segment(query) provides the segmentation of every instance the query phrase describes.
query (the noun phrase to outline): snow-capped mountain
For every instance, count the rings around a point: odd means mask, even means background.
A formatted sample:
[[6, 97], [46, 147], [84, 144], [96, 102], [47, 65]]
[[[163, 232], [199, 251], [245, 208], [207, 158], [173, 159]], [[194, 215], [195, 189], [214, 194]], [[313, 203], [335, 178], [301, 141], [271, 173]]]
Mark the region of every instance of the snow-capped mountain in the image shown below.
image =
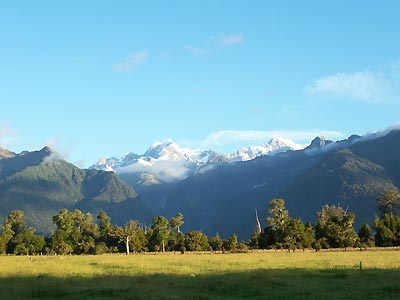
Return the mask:
[[151, 145], [147, 151], [142, 155], [138, 155], [134, 153], [128, 153], [119, 159], [114, 157], [108, 158], [101, 158], [98, 163], [90, 167], [92, 169], [97, 169], [109, 171], [113, 171], [119, 173], [146, 173], [153, 174], [158, 179], [165, 182], [175, 181], [185, 179], [190, 175], [196, 173], [201, 167], [211, 163], [217, 163], [224, 158], [213, 150], [203, 150], [182, 148], [173, 141], [168, 139], [162, 142], [157, 142]]
[[164, 161], [168, 160], [173, 161], [185, 161], [191, 164], [200, 165], [215, 161], [220, 155], [212, 150], [199, 150], [179, 147], [174, 141], [167, 139], [166, 141], [153, 143], [143, 155], [139, 155], [131, 152], [125, 155], [119, 159], [114, 157], [108, 158], [102, 158], [94, 165], [89, 168], [99, 169], [103, 170], [116, 171], [120, 168], [128, 166], [136, 163], [140, 163], [148, 165], [151, 165], [158, 161]]
[[260, 146], [254, 146], [244, 147], [240, 149], [236, 152], [227, 156], [229, 161], [246, 161], [251, 160], [259, 156], [268, 155], [272, 155], [290, 150], [300, 150], [305, 147], [297, 144], [290, 140], [282, 138], [278, 136], [274, 136], [268, 143], [263, 144]]
[[122, 173], [147, 173], [152, 174], [159, 180], [166, 182], [178, 181], [184, 179], [193, 174], [219, 163], [226, 162], [226, 163], [250, 160], [263, 155], [272, 155], [290, 150], [297, 150], [305, 148], [289, 140], [275, 136], [267, 143], [257, 146], [252, 146], [241, 149], [232, 154], [226, 155], [222, 155], [212, 150], [205, 150], [182, 148], [170, 139], [152, 144], [149, 148], [142, 156], [134, 153], [128, 153], [119, 159], [114, 157], [100, 159], [97, 164], [90, 167], [92, 169], [97, 169]]

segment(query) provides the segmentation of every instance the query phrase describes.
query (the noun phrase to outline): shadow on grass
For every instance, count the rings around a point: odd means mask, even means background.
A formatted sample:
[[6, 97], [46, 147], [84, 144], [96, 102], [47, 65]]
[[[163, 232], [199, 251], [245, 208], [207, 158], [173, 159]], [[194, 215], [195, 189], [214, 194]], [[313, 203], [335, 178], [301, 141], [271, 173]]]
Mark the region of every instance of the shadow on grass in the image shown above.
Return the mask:
[[12, 277], [0, 278], [0, 300], [14, 299], [72, 299], [76, 300], [103, 299], [198, 299], [331, 299], [400, 299], [400, 270], [347, 270], [343, 269], [323, 270], [288, 269], [286, 270], [255, 270], [250, 272], [204, 275], [197, 276], [193, 274], [187, 275], [170, 275], [164, 274], [125, 276], [115, 275], [91, 277], [76, 277], [60, 278], [43, 275], [32, 277], [16, 276]]

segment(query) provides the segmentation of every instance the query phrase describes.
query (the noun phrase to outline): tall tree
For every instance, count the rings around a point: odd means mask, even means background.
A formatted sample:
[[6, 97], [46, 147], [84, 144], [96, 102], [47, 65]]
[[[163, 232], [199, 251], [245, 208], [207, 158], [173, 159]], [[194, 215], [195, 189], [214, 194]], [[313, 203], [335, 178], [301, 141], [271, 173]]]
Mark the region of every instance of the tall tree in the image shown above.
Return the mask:
[[137, 252], [146, 251], [148, 250], [147, 245], [147, 240], [145, 232], [143, 228], [139, 226], [136, 226], [135, 233], [132, 238], [130, 242], [130, 248]]
[[383, 247], [400, 246], [400, 215], [396, 215], [392, 213], [385, 213], [380, 220], [376, 215], [374, 222], [375, 236], [375, 240], [376, 246]]
[[11, 223], [7, 222], [7, 220], [5, 220], [3, 225], [2, 227], [2, 231], [0, 237], [0, 254], [6, 254], [7, 252], [7, 246], [9, 242], [12, 238], [14, 234], [14, 232], [11, 227]]
[[282, 231], [287, 224], [289, 220], [289, 214], [288, 210], [285, 209], [285, 200], [280, 198], [275, 198], [270, 201], [268, 210], [270, 217], [267, 217], [267, 222], [270, 227], [275, 230], [279, 230]]
[[109, 234], [112, 230], [111, 217], [108, 216], [106, 212], [102, 211], [101, 210], [97, 216], [98, 221], [99, 219], [99, 237], [105, 240], [106, 241], [109, 235]]
[[290, 218], [290, 219], [284, 231], [283, 248], [290, 250], [295, 251], [296, 249], [311, 248], [311, 245], [314, 240], [314, 231], [310, 223], [305, 225], [302, 220], [298, 218], [294, 219]]
[[116, 226], [115, 227], [111, 234], [113, 236], [117, 238], [122, 242], [124, 243], [126, 251], [126, 255], [130, 255], [130, 244], [131, 240], [135, 237], [136, 233], [137, 225], [136, 221], [130, 220], [124, 227]]
[[201, 231], [197, 230], [192, 230], [194, 231], [187, 232], [185, 235], [185, 246], [186, 250], [193, 251], [206, 251], [210, 250], [210, 245], [209, 245], [207, 236]]
[[227, 250], [231, 250], [229, 251], [236, 250], [238, 247], [238, 241], [237, 236], [236, 234], [232, 234], [227, 240], [227, 244], [226, 246]]
[[118, 247], [119, 239], [118, 239], [112, 235], [113, 229], [113, 227], [111, 223], [111, 217], [108, 216], [105, 211], [100, 211], [97, 217], [99, 224], [99, 235], [98, 239], [96, 243], [97, 244], [96, 249], [98, 249], [100, 253], [103, 252], [103, 253], [109, 251], [116, 251], [117, 247]]
[[17, 255], [24, 255], [41, 253], [42, 250], [45, 244], [44, 236], [39, 236], [35, 235], [35, 228], [29, 227], [22, 232], [18, 234], [11, 240], [11, 244], [13, 249], [13, 253]]
[[290, 223], [289, 211], [285, 209], [285, 199], [275, 198], [269, 202], [269, 210], [268, 208], [269, 215], [266, 220], [267, 221], [267, 225], [263, 232], [260, 234], [259, 241], [260, 247], [265, 248], [275, 247], [276, 248], [280, 248], [284, 247], [285, 241], [287, 234], [287, 229]]
[[177, 213], [174, 218], [173, 216], [170, 221], [170, 225], [172, 229], [177, 231], [177, 233], [180, 233], [180, 226], [182, 226], [184, 222], [183, 219], [183, 214], [181, 213]]
[[364, 222], [358, 232], [358, 235], [360, 243], [360, 247], [368, 247], [373, 246], [374, 243], [373, 238], [371, 234], [371, 229], [369, 225], [365, 222]]
[[393, 190], [389, 190], [381, 194], [377, 200], [378, 204], [378, 209], [382, 217], [385, 214], [391, 214], [389, 213], [395, 214], [399, 208], [400, 204], [399, 200], [400, 196], [398, 192]]
[[326, 247], [335, 248], [346, 248], [354, 246], [358, 239], [358, 237], [355, 231], [353, 226], [355, 218], [354, 214], [350, 213], [349, 214], [340, 206], [334, 206], [325, 205], [320, 212], [317, 212], [317, 217], [318, 219], [316, 227], [316, 238], [320, 243]]
[[75, 210], [72, 212], [73, 224], [73, 228], [71, 236], [73, 243], [75, 247], [74, 252], [77, 254], [95, 254], [95, 241], [98, 237], [98, 226], [93, 220], [93, 215], [90, 213], [84, 213], [79, 210]]
[[0, 250], [2, 253], [19, 254], [33, 254], [41, 252], [44, 245], [44, 237], [35, 235], [35, 229], [25, 225], [25, 220], [23, 211], [19, 210], [13, 210], [8, 216], [4, 222], [2, 229], [2, 233], [0, 239]]
[[165, 217], [161, 216], [156, 216], [158, 217], [153, 218], [153, 220], [151, 228], [152, 234], [150, 239], [153, 244], [154, 245], [163, 252], [165, 252], [165, 246], [167, 242], [170, 235], [171, 231], [169, 224], [169, 222]]
[[213, 250], [215, 251], [219, 251], [223, 250], [223, 241], [218, 233], [216, 233], [215, 237], [213, 237], [209, 238], [209, 243]]
[[79, 210], [75, 210], [71, 212], [66, 209], [64, 209], [59, 212], [60, 213], [52, 218], [57, 227], [51, 238], [52, 250], [59, 254], [66, 254], [70, 253], [79, 254], [95, 254], [95, 241], [98, 237], [98, 226], [93, 221], [93, 216], [89, 213], [84, 214]]

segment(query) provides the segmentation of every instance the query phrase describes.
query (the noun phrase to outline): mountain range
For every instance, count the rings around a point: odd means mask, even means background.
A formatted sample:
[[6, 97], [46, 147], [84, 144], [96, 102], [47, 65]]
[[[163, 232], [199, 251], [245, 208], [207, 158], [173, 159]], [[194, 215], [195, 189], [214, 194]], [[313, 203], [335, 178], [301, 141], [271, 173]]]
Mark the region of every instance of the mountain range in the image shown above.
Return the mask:
[[[119, 159], [114, 157], [108, 158], [102, 158], [95, 164], [88, 168], [108, 171], [114, 171], [120, 174], [130, 173], [131, 174], [145, 174], [158, 181], [163, 182], [176, 182], [205, 171], [220, 164], [251, 160], [260, 156], [271, 155], [292, 150], [298, 150], [304, 147], [284, 138], [274, 136], [269, 142], [258, 146], [254, 146], [244, 147], [229, 155], [223, 155], [211, 150], [205, 150], [182, 148], [170, 139], [152, 144], [144, 154], [140, 155], [130, 152]], [[139, 179], [138, 184], [144, 181]]]
[[102, 159], [88, 170], [80, 169], [60, 158], [57, 154], [47, 147], [42, 150], [17, 154], [5, 149], [0, 149], [0, 217], [1, 221], [13, 208], [25, 210], [28, 224], [47, 234], [53, 229], [51, 219], [61, 208], [78, 209], [94, 213], [104, 209], [112, 218], [114, 223], [122, 224], [132, 218], [144, 222], [151, 222], [151, 218], [156, 215], [172, 216], [179, 212], [183, 213], [185, 222], [181, 230], [201, 229], [208, 235], [219, 234], [224, 237], [236, 232], [241, 239], [247, 239], [255, 228], [255, 208], [264, 222], [269, 200], [274, 197], [283, 197], [292, 217], [300, 217], [305, 221], [316, 221], [315, 213], [325, 204], [338, 204], [355, 213], [357, 227], [364, 221], [371, 222], [376, 211], [376, 198], [387, 189], [400, 190], [400, 130], [394, 129], [362, 137], [354, 135], [345, 140], [333, 142], [320, 137], [315, 138], [307, 148], [277, 137], [262, 145], [243, 148], [230, 155], [221, 155], [212, 150], [197, 150], [182, 148], [170, 140], [155, 143], [142, 155], [130, 153], [121, 158]]

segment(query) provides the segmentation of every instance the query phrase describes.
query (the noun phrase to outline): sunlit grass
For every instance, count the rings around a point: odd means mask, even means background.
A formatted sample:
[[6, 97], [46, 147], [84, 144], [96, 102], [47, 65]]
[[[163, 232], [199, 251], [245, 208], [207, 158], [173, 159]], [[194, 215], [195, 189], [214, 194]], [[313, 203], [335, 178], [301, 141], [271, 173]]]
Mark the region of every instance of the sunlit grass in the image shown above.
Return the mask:
[[79, 256], [0, 256], [0, 277], [14, 275], [35, 276], [43, 274], [60, 277], [109, 275], [166, 274], [184, 275], [191, 274], [205, 274], [248, 271], [266, 269], [358, 269], [361, 261], [364, 269], [387, 269], [400, 268], [400, 251], [359, 251], [325, 252], [304, 251], [306, 252], [267, 251], [267, 252], [240, 254], [157, 254], [121, 255]]
[[[242, 254], [161, 254], [78, 256], [0, 256], [0, 299], [227, 299], [386, 299], [398, 299], [400, 294], [400, 251], [389, 251], [301, 252], [289, 253], [285, 251]], [[360, 271], [360, 261], [363, 267]]]

